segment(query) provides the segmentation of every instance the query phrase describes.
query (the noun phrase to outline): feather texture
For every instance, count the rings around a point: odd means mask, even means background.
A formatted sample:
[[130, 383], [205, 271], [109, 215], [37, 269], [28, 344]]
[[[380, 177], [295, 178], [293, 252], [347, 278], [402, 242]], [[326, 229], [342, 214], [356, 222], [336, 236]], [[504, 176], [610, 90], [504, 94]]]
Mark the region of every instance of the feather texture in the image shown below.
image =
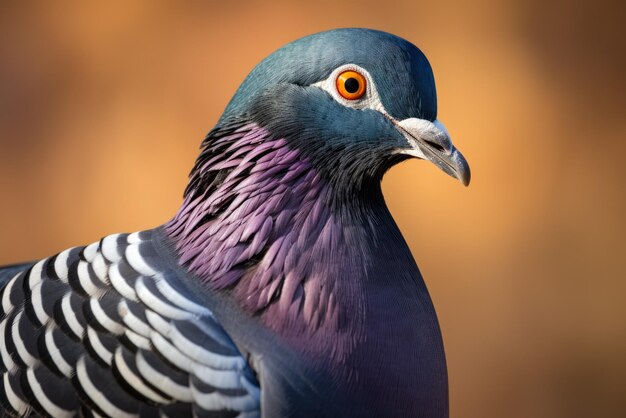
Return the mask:
[[187, 407], [199, 416], [214, 414], [221, 416], [259, 416], [259, 387], [253, 373], [232, 341], [213, 317], [213, 313], [194, 300], [193, 294], [182, 285], [173, 272], [155, 266], [156, 253], [151, 242], [151, 230], [138, 234], [111, 235], [91, 245], [67, 250], [15, 273], [4, 285], [1, 292], [2, 308], [0, 356], [1, 360], [0, 409], [4, 415], [25, 416], [31, 414], [61, 417], [98, 415], [116, 417], [161, 416], [180, 416], [173, 412]]

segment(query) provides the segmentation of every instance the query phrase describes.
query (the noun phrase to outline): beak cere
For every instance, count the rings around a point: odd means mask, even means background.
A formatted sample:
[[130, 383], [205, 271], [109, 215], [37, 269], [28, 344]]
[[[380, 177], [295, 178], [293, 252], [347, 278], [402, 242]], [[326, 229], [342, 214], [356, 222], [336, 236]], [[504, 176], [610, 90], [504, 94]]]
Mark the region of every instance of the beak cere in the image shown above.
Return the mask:
[[391, 120], [408, 141], [410, 148], [398, 151], [404, 154], [410, 155], [417, 158], [429, 160], [449, 175], [461, 181], [463, 185], [467, 186], [470, 182], [471, 175], [469, 165], [463, 156], [453, 145], [448, 132], [444, 126], [437, 120], [431, 122], [427, 120], [415, 118], [409, 118], [401, 121]]

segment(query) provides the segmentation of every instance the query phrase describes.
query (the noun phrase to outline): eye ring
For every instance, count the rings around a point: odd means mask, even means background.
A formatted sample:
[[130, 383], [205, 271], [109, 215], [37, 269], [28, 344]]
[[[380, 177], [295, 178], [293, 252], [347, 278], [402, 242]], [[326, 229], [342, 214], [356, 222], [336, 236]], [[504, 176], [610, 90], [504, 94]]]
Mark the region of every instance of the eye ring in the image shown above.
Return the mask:
[[358, 100], [365, 94], [367, 82], [365, 77], [361, 74], [353, 70], [347, 70], [342, 72], [337, 76], [336, 83], [336, 87], [339, 94], [344, 98], [348, 100]]

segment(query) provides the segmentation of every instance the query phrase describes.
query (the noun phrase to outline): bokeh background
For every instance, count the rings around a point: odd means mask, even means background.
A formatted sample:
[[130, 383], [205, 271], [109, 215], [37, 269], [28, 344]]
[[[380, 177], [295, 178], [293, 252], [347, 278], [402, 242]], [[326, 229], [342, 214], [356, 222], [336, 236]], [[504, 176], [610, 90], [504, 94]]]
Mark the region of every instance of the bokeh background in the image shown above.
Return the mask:
[[292, 39], [334, 27], [361, 26], [391, 31], [417, 44], [430, 58], [438, 86], [439, 114], [472, 167], [473, 181], [467, 190], [427, 162], [409, 161], [391, 170], [383, 181], [386, 198], [425, 276], [439, 314], [448, 356], [452, 417], [618, 417], [626, 411], [626, 198], [625, 49], [624, 10], [617, 2], [528, 1], [392, 1], [226, 2], [178, 2], [149, 0], [114, 2], [4, 2], [0, 3], [0, 264], [40, 258], [70, 246], [92, 242], [105, 234], [149, 228], [166, 221], [177, 208], [201, 139], [214, 124], [241, 80], [258, 61]]

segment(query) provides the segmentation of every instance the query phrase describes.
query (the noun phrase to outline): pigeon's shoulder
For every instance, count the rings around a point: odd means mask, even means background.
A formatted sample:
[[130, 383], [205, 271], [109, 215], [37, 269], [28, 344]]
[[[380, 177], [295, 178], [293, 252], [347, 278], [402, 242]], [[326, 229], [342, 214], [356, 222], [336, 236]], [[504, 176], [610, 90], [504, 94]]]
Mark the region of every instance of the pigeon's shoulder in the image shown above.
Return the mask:
[[0, 267], [0, 288], [4, 287], [9, 280], [13, 278], [16, 274], [21, 272], [31, 267], [35, 262], [26, 262], [24, 263], [15, 264], [9, 265], [5, 265]]
[[186, 284], [180, 269], [160, 254], [154, 230], [130, 234], [110, 235], [88, 246], [72, 248], [35, 263], [0, 268], [0, 411], [2, 416], [8, 414], [26, 416], [32, 413], [58, 417], [73, 416], [78, 414], [124, 417], [140, 416], [258, 416], [260, 393], [256, 376], [235, 344], [212, 313]]

